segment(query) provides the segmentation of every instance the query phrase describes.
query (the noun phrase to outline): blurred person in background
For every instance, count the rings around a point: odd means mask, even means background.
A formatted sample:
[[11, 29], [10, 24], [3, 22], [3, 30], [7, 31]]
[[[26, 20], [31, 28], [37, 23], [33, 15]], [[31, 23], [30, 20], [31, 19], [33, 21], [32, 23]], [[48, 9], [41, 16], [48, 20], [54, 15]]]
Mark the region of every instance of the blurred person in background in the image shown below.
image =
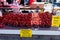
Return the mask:
[[17, 0], [17, 1], [20, 6], [21, 1], [22, 0]]
[[5, 1], [9, 3], [7, 4], [12, 4], [13, 2], [13, 0], [7, 0]]
[[21, 0], [14, 0], [13, 3], [15, 5], [21, 5]]
[[9, 4], [5, 1], [7, 0], [0, 0], [0, 4], [6, 5]]
[[[6, 0], [0, 0], [0, 4], [2, 4], [2, 8], [3, 6], [4, 8], [7, 3]], [[2, 12], [5, 12], [5, 9], [2, 9]]]
[[0, 4], [4, 5], [2, 4], [4, 4], [4, 0], [0, 0]]
[[42, 0], [37, 0], [37, 2], [42, 2]]
[[18, 8], [13, 8], [13, 10], [12, 8], [13, 12], [17, 13], [21, 11], [20, 10], [21, 4], [20, 5], [21, 1], [22, 0], [14, 0], [13, 3], [13, 5], [17, 7]]
[[21, 0], [20, 3], [20, 5], [24, 5], [24, 0]]
[[24, 6], [25, 6], [29, 5], [29, 0], [24, 0]]
[[14, 0], [13, 3], [13, 5], [17, 6], [18, 5], [17, 0]]
[[46, 2], [46, 0], [37, 0], [37, 2]]
[[32, 5], [33, 2], [37, 2], [37, 0], [29, 0], [29, 5]]

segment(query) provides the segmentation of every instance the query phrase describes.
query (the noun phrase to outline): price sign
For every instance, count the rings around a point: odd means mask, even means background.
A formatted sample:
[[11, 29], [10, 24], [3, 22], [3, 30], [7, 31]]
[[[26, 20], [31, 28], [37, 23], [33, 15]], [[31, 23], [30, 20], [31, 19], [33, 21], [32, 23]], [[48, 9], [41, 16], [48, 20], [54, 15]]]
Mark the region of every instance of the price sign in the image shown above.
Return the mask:
[[32, 37], [32, 30], [28, 29], [21, 29], [20, 32], [20, 37]]
[[59, 27], [60, 25], [60, 16], [52, 16], [52, 26], [55, 27]]

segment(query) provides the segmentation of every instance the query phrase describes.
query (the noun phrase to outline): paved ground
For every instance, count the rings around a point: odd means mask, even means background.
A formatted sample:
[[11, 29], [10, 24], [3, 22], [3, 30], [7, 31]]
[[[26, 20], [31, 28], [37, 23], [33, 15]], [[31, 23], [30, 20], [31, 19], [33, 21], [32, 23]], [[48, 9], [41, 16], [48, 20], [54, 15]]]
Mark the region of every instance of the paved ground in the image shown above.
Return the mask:
[[40, 36], [34, 36], [31, 38], [20, 38], [19, 35], [0, 35], [0, 40], [60, 40], [60, 36], [42, 36], [44, 35]]

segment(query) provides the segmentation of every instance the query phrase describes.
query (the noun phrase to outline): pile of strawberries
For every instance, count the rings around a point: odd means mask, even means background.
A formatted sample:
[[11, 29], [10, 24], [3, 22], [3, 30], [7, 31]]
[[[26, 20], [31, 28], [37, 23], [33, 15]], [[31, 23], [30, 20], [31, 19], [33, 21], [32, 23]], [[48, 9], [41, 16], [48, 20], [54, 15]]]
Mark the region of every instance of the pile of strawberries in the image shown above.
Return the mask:
[[9, 13], [11, 14], [3, 15], [3, 20], [1, 21], [5, 24], [15, 26], [26, 26], [24, 25], [29, 26], [31, 25], [31, 20], [32, 14], [27, 14], [29, 13], [25, 14], [17, 14]]
[[39, 13], [39, 26], [44, 28], [45, 27], [49, 28], [50, 27], [51, 27], [52, 15], [48, 12], [44, 12], [46, 13], [41, 13], [43, 14]]
[[50, 13], [46, 12], [44, 13], [29, 13], [31, 14], [27, 13], [23, 14], [23, 13], [18, 14], [12, 13], [8, 14], [4, 14], [3, 17], [0, 17], [0, 24], [10, 25], [12, 26], [16, 26], [16, 27], [20, 26], [23, 27], [21, 26], [31, 27], [35, 27], [31, 25], [38, 25], [40, 27], [44, 27], [42, 28], [47, 27], [51, 27], [51, 22], [52, 18], [51, 20], [52, 16]]

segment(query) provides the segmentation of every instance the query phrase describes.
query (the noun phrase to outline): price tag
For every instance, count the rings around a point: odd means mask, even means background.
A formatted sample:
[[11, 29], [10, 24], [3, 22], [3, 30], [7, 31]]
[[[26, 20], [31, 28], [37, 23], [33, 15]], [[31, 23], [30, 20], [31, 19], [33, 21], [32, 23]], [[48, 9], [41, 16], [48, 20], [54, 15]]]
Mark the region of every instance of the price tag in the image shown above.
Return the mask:
[[60, 16], [52, 16], [52, 26], [55, 27], [59, 27], [60, 25]]
[[20, 37], [32, 37], [32, 30], [28, 29], [21, 29], [20, 32]]

